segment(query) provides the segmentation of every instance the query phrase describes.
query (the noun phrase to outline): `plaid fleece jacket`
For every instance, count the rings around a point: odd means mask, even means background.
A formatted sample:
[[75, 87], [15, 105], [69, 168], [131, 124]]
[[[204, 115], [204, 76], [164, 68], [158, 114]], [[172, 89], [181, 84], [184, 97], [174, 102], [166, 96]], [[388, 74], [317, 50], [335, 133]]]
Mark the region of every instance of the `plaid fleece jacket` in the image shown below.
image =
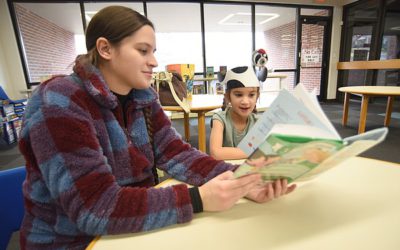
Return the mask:
[[[151, 168], [155, 159], [159, 168], [166, 171], [176, 179], [195, 185], [199, 185], [234, 166], [217, 161], [182, 141], [161, 108], [155, 92], [151, 89], [132, 91], [126, 109], [126, 130], [124, 124], [123, 111], [117, 99], [110, 91], [97, 68], [78, 59], [74, 68], [74, 73], [69, 76], [55, 78], [40, 85], [29, 101], [24, 120], [19, 147], [26, 160], [27, 178], [23, 185], [26, 212], [21, 230], [21, 249], [84, 249], [96, 235], [116, 234], [145, 231], [190, 221], [193, 213], [188, 188], [184, 184], [158, 189], [152, 188], [154, 181]], [[154, 152], [149, 141], [144, 116], [143, 107], [151, 106], [154, 144]]]

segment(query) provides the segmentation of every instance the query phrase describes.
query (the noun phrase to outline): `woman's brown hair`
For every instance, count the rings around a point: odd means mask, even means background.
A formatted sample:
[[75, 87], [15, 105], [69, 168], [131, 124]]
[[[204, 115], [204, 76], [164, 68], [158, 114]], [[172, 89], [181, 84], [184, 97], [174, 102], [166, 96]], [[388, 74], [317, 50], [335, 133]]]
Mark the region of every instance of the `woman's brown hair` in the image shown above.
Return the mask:
[[126, 37], [130, 36], [142, 27], [148, 25], [154, 29], [153, 23], [148, 19], [135, 10], [122, 6], [110, 6], [104, 8], [94, 15], [89, 24], [86, 30], [86, 46], [91, 63], [97, 66], [98, 64], [99, 55], [96, 48], [96, 42], [98, 38], [103, 37], [107, 39], [111, 44], [116, 45]]

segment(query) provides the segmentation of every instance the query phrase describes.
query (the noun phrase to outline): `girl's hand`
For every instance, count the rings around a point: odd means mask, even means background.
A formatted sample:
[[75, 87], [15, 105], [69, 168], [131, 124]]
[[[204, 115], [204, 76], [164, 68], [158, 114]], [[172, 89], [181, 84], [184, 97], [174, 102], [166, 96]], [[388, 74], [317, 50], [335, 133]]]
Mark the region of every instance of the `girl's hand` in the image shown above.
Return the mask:
[[264, 203], [272, 200], [279, 197], [290, 193], [295, 190], [296, 186], [295, 184], [288, 186], [287, 181], [286, 179], [281, 179], [273, 182], [274, 183], [270, 183], [263, 185], [259, 185], [255, 187], [251, 190], [249, 192], [245, 197], [249, 199], [259, 203]]
[[203, 185], [199, 187], [200, 194], [203, 204], [203, 211], [221, 211], [226, 210], [230, 208], [241, 198], [248, 194], [250, 190], [252, 190], [262, 183], [260, 174], [252, 174], [241, 177], [237, 179], [233, 178], [233, 172], [227, 171], [215, 177]]

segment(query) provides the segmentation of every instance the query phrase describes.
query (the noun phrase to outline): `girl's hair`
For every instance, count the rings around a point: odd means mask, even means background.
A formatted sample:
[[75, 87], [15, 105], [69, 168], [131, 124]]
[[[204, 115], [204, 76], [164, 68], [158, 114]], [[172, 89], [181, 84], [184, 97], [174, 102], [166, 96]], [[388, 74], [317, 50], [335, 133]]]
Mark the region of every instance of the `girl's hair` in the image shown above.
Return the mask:
[[[223, 103], [221, 108], [223, 111], [227, 108], [229, 103], [230, 103], [229, 98], [230, 100], [230, 94], [233, 89], [228, 89], [224, 94]], [[257, 88], [257, 100], [260, 96], [260, 88]], [[253, 113], [257, 113], [256, 105], [253, 110]]]
[[130, 36], [142, 27], [149, 24], [154, 30], [154, 25], [149, 19], [133, 9], [121, 6], [110, 6], [102, 9], [92, 18], [86, 30], [86, 46], [91, 63], [98, 66], [99, 56], [96, 46], [96, 42], [98, 38], [103, 37], [107, 39], [111, 44], [116, 45], [126, 37]]

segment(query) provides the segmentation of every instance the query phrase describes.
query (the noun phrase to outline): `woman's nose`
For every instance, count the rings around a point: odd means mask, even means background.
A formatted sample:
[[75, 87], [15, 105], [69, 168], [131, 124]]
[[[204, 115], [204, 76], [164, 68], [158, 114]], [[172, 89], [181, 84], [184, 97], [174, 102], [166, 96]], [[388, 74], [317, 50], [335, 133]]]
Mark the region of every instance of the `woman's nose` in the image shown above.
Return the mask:
[[157, 59], [156, 58], [154, 54], [152, 54], [150, 60], [149, 61], [149, 65], [151, 65], [153, 67], [157, 67], [158, 65]]

